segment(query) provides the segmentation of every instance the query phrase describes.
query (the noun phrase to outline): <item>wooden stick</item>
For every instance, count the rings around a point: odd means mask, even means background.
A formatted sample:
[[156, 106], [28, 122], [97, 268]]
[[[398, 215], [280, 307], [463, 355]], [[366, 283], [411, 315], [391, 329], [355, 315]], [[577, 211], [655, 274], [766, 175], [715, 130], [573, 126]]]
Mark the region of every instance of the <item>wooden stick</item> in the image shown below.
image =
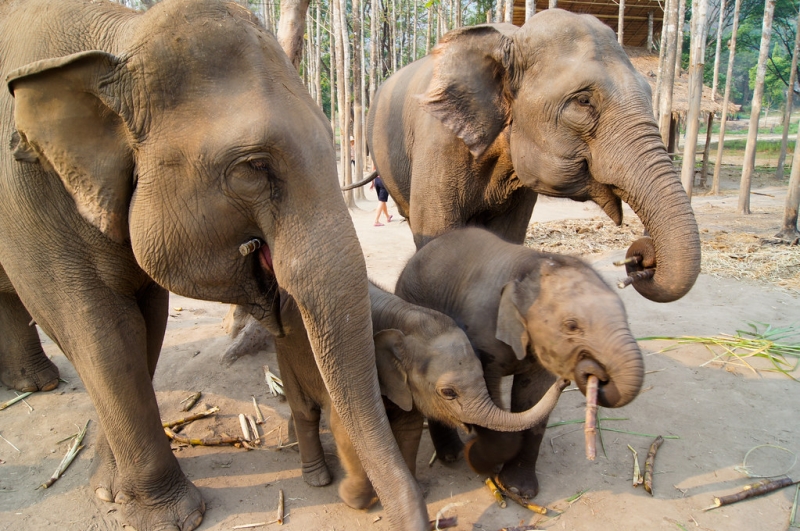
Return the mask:
[[33, 394], [33, 392], [26, 392], [19, 395], [14, 398], [7, 401], [0, 406], [0, 410], [3, 410], [16, 403], [23, 400], [29, 396]]
[[219, 411], [219, 407], [214, 407], [204, 411], [182, 418], [172, 421], [162, 423], [162, 428], [173, 428], [177, 426], [189, 423], [212, 415]]
[[255, 396], [252, 396], [252, 400], [253, 404], [256, 414], [256, 418], [257, 424], [261, 425], [262, 424], [264, 423], [264, 418], [261, 412], [257, 402]]
[[763, 480], [753, 484], [744, 486], [741, 491], [733, 494], [714, 498], [714, 504], [710, 509], [732, 504], [740, 501], [772, 492], [798, 483], [787, 477], [776, 480]]
[[59, 479], [66, 470], [83, 447], [82, 442], [87, 430], [90, 420], [87, 420], [84, 428], [80, 431], [75, 440], [62, 460], [58, 467], [49, 480], [39, 486], [36, 490], [40, 488], [47, 489]]
[[647, 456], [645, 464], [644, 481], [644, 489], [653, 496], [652, 486], [654, 463], [657, 451], [661, 444], [663, 443], [664, 439], [660, 434], [653, 442], [650, 447]]
[[586, 458], [589, 460], [595, 460], [596, 456], [597, 413], [597, 399], [599, 384], [599, 380], [595, 375], [590, 375], [587, 380], [586, 389], [586, 409], [584, 430], [585, 434]]
[[485, 484], [492, 494], [493, 495], [498, 506], [502, 508], [506, 508], [507, 504], [502, 494], [492, 479], [493, 478], [486, 478]]
[[284, 519], [284, 494], [283, 489], [279, 490], [279, 494], [277, 514], [277, 518], [276, 520], [279, 525], [283, 525]]
[[182, 401], [180, 402], [184, 404], [182, 411], [187, 412], [191, 410], [203, 394], [200, 392], [196, 392], [191, 395]]
[[500, 480], [499, 476], [495, 476], [494, 481], [502, 494], [523, 507], [539, 514], [546, 515], [548, 511], [548, 509], [530, 502], [521, 496], [506, 488], [504, 484]]
[[191, 445], [194, 446], [212, 446], [231, 445], [242, 444], [242, 439], [238, 437], [214, 437], [202, 439], [191, 438], [176, 434], [169, 428], [164, 428], [166, 435], [171, 439], [178, 443]]

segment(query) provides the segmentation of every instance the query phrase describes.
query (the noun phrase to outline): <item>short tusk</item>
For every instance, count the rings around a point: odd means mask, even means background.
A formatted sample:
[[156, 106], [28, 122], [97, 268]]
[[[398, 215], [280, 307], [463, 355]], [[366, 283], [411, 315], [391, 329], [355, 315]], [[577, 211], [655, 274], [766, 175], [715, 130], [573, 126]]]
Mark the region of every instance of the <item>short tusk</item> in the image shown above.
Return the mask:
[[239, 246], [239, 251], [242, 256], [246, 256], [252, 253], [258, 249], [263, 245], [263, 241], [258, 238], [253, 238]]
[[642, 280], [648, 279], [653, 277], [656, 269], [646, 269], [641, 271], [631, 272], [629, 276], [619, 281], [617, 285], [619, 289], [622, 289], [633, 283], [637, 281]]

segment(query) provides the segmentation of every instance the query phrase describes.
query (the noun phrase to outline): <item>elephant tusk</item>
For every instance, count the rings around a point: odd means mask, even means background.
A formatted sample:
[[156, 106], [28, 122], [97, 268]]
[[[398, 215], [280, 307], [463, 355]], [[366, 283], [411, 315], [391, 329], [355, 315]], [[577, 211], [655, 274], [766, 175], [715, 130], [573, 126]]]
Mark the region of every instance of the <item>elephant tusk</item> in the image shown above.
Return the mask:
[[631, 272], [629, 276], [619, 281], [617, 285], [620, 290], [635, 282], [636, 281], [648, 279], [653, 277], [655, 273], [655, 269], [644, 269], [646, 270]]
[[246, 256], [254, 252], [258, 249], [263, 245], [263, 241], [258, 238], [253, 238], [239, 246], [239, 251], [242, 256]]
[[636, 255], [628, 257], [623, 260], [613, 262], [613, 266], [635, 265], [640, 263], [642, 259], [641, 256]]

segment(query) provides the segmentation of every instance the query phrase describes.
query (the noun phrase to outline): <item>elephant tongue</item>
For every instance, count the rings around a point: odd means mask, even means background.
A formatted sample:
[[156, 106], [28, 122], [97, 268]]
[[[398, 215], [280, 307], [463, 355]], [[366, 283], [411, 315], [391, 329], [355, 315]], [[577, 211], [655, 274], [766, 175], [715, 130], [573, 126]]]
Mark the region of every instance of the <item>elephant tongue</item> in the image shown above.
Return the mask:
[[265, 242], [261, 247], [259, 251], [259, 260], [262, 267], [274, 275], [274, 271], [270, 249]]

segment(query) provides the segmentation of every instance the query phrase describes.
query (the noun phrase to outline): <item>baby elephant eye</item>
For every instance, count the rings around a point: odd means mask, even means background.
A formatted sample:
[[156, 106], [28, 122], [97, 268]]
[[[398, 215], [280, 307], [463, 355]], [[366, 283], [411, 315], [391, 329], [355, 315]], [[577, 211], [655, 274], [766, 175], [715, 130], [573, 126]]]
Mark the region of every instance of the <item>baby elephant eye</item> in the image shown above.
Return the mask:
[[443, 388], [440, 388], [439, 391], [440, 395], [444, 398], [448, 400], [452, 400], [457, 398], [458, 394], [455, 389], [447, 387]]
[[563, 328], [564, 332], [569, 334], [573, 334], [580, 333], [581, 329], [577, 321], [573, 319], [566, 319], [563, 324]]

